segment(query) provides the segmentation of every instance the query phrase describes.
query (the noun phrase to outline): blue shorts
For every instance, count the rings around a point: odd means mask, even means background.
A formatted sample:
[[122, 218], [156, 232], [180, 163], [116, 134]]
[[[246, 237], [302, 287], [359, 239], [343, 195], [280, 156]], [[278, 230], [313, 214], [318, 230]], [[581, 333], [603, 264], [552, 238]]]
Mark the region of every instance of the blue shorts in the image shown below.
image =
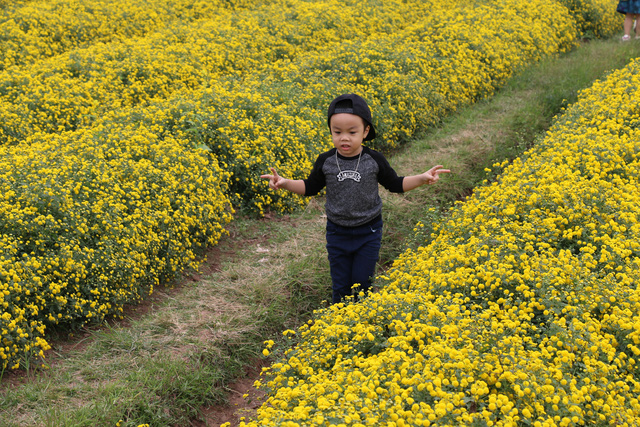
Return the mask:
[[356, 227], [343, 227], [328, 220], [326, 228], [327, 249], [332, 281], [332, 287], [333, 303], [341, 302], [346, 296], [352, 295], [352, 288], [355, 283], [361, 286], [354, 292], [356, 301], [359, 291], [369, 292], [373, 276], [374, 277], [379, 256], [381, 245], [383, 222], [380, 216], [371, 223]]
[[624, 1], [619, 1], [616, 11], [625, 14], [640, 14], [640, 0], [628, 0]]

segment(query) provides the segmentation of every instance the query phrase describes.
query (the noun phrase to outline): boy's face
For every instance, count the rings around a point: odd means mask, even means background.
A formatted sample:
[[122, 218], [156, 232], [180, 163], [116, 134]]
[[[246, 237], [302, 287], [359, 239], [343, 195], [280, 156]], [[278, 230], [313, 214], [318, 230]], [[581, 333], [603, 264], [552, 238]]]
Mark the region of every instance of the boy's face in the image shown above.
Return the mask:
[[333, 143], [340, 155], [347, 157], [352, 157], [358, 155], [362, 149], [362, 143], [369, 131], [369, 126], [365, 126], [363, 119], [355, 114], [342, 113], [331, 115], [330, 124], [330, 129]]

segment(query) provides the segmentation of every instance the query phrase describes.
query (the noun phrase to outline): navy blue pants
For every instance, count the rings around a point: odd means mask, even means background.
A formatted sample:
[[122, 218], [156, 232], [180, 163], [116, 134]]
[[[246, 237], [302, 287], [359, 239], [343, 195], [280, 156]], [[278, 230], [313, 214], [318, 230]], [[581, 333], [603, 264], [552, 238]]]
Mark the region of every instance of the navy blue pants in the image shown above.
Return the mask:
[[382, 231], [383, 223], [381, 218], [373, 223], [357, 227], [343, 227], [328, 220], [326, 228], [327, 249], [332, 281], [333, 303], [341, 302], [347, 296], [352, 294], [352, 288], [354, 284], [361, 284], [354, 293], [357, 301], [357, 294], [361, 291], [368, 292], [371, 286], [371, 280], [374, 276], [381, 246]]

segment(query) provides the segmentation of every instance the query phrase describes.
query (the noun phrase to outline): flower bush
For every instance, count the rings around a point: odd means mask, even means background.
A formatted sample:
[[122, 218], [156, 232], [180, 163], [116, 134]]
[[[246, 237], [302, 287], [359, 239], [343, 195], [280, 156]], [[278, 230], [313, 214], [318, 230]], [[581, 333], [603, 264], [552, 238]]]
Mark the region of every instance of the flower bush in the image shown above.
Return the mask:
[[159, 283], [167, 283], [186, 267], [197, 267], [199, 250], [216, 243], [223, 233], [223, 225], [231, 219], [231, 209], [225, 194], [229, 175], [202, 151], [190, 150], [184, 142], [158, 135], [151, 126], [124, 128], [99, 128], [32, 141], [30, 146], [0, 147], [0, 233], [3, 243], [0, 247], [0, 301], [2, 305], [0, 358], [13, 366], [24, 352], [40, 354], [47, 346], [43, 336], [46, 325], [62, 324], [77, 327], [89, 321], [99, 321], [108, 315], [121, 313], [124, 304], [137, 302]]
[[616, 4], [606, 0], [558, 0], [561, 4], [568, 8], [569, 12], [575, 19], [582, 37], [587, 38], [594, 38], [607, 37], [611, 36], [622, 29], [622, 15], [616, 12]]
[[243, 425], [381, 425], [396, 426], [435, 425], [632, 426], [640, 423], [640, 241], [640, 103], [640, 60], [580, 93], [579, 100], [558, 119], [543, 141], [507, 167], [496, 182], [479, 188], [468, 200], [452, 208], [451, 216], [437, 225], [429, 241], [415, 251], [407, 250], [378, 282], [381, 289], [356, 304], [340, 304], [321, 311], [295, 334], [294, 345], [268, 369], [261, 385], [272, 393], [254, 421]]
[[245, 0], [218, 0], [203, 2], [188, 0], [169, 1], [159, 0], [148, 0], [133, 2], [118, 0], [93, 0], [89, 2], [78, 0], [26, 1], [0, 0], [0, 71], [15, 65], [23, 66], [44, 58], [52, 57], [83, 45], [144, 36], [164, 27], [168, 21], [191, 22], [212, 17], [227, 12], [230, 7], [241, 7], [250, 4]]
[[0, 329], [2, 368], [17, 367], [27, 354], [43, 354], [46, 327], [62, 323], [74, 327], [120, 313], [124, 303], [133, 302], [194, 263], [197, 250], [218, 240], [235, 207], [258, 215], [269, 209], [287, 212], [305, 203], [299, 195], [271, 192], [259, 175], [274, 165], [284, 176], [300, 178], [306, 176], [317, 154], [331, 146], [324, 110], [332, 98], [342, 92], [359, 92], [370, 102], [380, 135], [373, 148], [393, 149], [462, 106], [492, 94], [510, 76], [527, 63], [574, 47], [578, 28], [566, 8], [554, 0], [535, 0], [523, 8], [513, 0], [465, 2], [378, 0], [255, 2], [241, 0], [208, 2], [147, 0], [142, 3], [100, 0], [91, 3], [69, 0], [0, 3], [0, 63], [0, 231], [3, 241], [0, 257], [0, 280], [3, 295]]

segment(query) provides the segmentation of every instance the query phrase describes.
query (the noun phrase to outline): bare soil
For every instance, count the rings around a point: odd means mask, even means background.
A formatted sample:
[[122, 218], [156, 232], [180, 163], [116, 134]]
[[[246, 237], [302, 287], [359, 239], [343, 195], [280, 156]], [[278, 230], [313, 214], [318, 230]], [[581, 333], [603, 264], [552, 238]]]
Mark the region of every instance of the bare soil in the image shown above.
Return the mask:
[[202, 408], [201, 417], [204, 421], [193, 421], [191, 426], [198, 427], [205, 427], [219, 426], [229, 422], [231, 427], [237, 427], [242, 421], [246, 421], [256, 416], [257, 410], [262, 404], [265, 398], [265, 394], [253, 385], [258, 378], [262, 367], [265, 363], [259, 362], [256, 366], [248, 369], [244, 378], [241, 378], [229, 386], [228, 404], [224, 405], [219, 405]]

